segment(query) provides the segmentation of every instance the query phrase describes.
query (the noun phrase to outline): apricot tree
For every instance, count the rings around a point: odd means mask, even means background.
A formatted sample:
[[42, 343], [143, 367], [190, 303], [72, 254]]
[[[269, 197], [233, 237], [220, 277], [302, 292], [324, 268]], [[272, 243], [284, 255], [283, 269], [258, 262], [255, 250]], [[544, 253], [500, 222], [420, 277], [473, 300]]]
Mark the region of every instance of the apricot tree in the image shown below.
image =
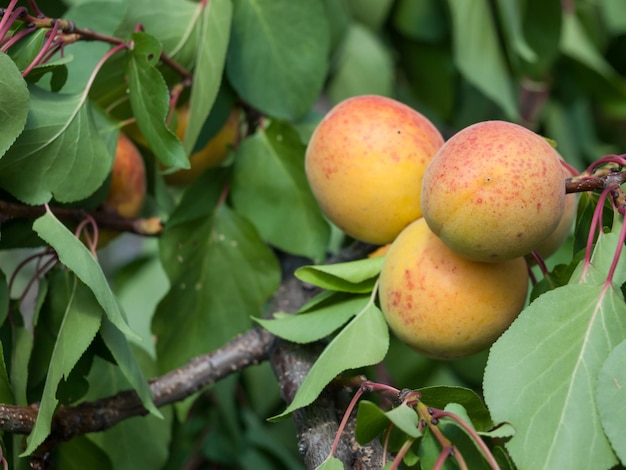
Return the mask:
[[[626, 312], [624, 255], [626, 158], [623, 128], [626, 106], [624, 46], [626, 6], [616, 1], [361, 0], [3, 0], [0, 11], [0, 459], [5, 468], [383, 468], [617, 468], [626, 464], [625, 409]], [[458, 260], [413, 212], [388, 237], [365, 240], [323, 212], [363, 196], [351, 185], [366, 181], [369, 201], [386, 200], [415, 186], [411, 204], [418, 205], [423, 168], [404, 167], [381, 182], [366, 172], [384, 173], [385, 167], [362, 165], [335, 189], [337, 199], [325, 206], [304, 160], [319, 149], [311, 137], [338, 104], [364, 94], [377, 103], [393, 101], [401, 111], [391, 120], [379, 104], [362, 111], [367, 128], [348, 115], [337, 127], [345, 154], [368, 142], [378, 152], [417, 154], [410, 115], [432, 122], [433, 150], [476, 123], [495, 120], [525, 127], [546, 152], [564, 158], [549, 171], [508, 175], [499, 185], [518, 189], [535, 202], [545, 188], [565, 213], [556, 243], [546, 252], [533, 240], [505, 270], [497, 263]], [[134, 139], [145, 169], [145, 185], [136, 185], [139, 212], [118, 210], [114, 161], [120, 134]], [[410, 348], [403, 324], [386, 323], [387, 269], [404, 300], [423, 313], [416, 329], [444, 350]], [[483, 338], [458, 324], [494, 314], [507, 319]], [[466, 277], [446, 288], [430, 270], [444, 265]], [[517, 221], [517, 195], [498, 211], [507, 229]], [[196, 174], [191, 156], [215, 148], [212, 163]], [[463, 165], [451, 182], [447, 170], [430, 183], [445, 189], [463, 181]], [[403, 137], [399, 147], [376, 133], [385, 129]], [[102, 249], [96, 241], [104, 232], [121, 234]], [[383, 202], [374, 212], [395, 211], [394, 202]], [[392, 243], [387, 256], [371, 243]], [[555, 232], [556, 218], [539, 238]], [[347, 205], [351, 217], [364, 205]], [[514, 156], [505, 137], [501, 150]], [[413, 227], [425, 229], [413, 243]], [[428, 257], [417, 248], [427, 239]], [[498, 228], [480, 220], [486, 233]], [[186, 171], [194, 177], [175, 182]]]

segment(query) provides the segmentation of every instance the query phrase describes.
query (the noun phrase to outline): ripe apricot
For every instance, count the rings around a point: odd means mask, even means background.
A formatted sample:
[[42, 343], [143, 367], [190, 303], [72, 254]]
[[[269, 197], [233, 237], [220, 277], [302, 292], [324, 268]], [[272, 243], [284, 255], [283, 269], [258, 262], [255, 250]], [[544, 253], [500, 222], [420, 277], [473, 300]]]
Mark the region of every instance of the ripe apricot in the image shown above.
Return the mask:
[[559, 155], [547, 141], [533, 132], [516, 124], [502, 121], [487, 121], [472, 125], [460, 131], [448, 140], [431, 161], [424, 175], [421, 200], [423, 215], [432, 231], [442, 239], [444, 243], [459, 255], [478, 261], [492, 262], [512, 259], [529, 253], [554, 231], [564, 213], [565, 183]]
[[[189, 158], [190, 168], [179, 170], [173, 173], [164, 175], [165, 180], [170, 184], [178, 186], [186, 186], [196, 179], [205, 170], [219, 166], [227, 157], [229, 149], [236, 141], [239, 135], [239, 129], [241, 121], [240, 110], [235, 107], [230, 114], [227, 120], [218, 133], [201, 149], [193, 153]], [[185, 134], [188, 123], [189, 111], [189, 105], [186, 104], [176, 110], [178, 119], [176, 131], [177, 136], [182, 140]]]
[[145, 165], [140, 152], [130, 139], [125, 134], [120, 133], [118, 139], [114, 161], [111, 174], [111, 182], [108, 194], [103, 204], [105, 209], [117, 212], [121, 216], [127, 218], [135, 217], [140, 211], [143, 205], [146, 193], [146, 174]]
[[380, 276], [379, 294], [381, 307], [391, 331], [402, 341], [415, 350], [429, 357], [441, 359], [452, 359], [471, 355], [489, 347], [505, 330], [519, 314], [525, 303], [528, 286], [527, 267], [523, 257], [497, 263], [486, 263], [473, 261], [455, 254], [430, 230], [423, 217], [405, 228], [392, 244], [386, 256]]
[[390, 243], [407, 225], [421, 216], [420, 201], [420, 191], [422, 176], [429, 161], [443, 143], [443, 138], [433, 124], [424, 116], [410, 107], [390, 98], [373, 95], [364, 95], [347, 99], [335, 106], [323, 119], [316, 128], [307, 147], [305, 165], [307, 178], [313, 193], [326, 216], [347, 234], [359, 240], [376, 244]]
[[[565, 195], [564, 211], [559, 223], [554, 231], [534, 249], [543, 259], [546, 259], [556, 252], [570, 233], [573, 224], [577, 214], [578, 202], [578, 193], [571, 193]], [[571, 178], [570, 172], [564, 168], [563, 171], [563, 179]]]

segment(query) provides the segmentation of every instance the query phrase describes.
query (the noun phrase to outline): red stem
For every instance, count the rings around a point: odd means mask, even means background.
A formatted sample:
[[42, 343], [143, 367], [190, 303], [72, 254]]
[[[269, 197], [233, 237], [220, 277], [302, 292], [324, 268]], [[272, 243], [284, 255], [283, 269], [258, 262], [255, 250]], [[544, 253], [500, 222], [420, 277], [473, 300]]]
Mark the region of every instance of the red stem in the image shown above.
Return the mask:
[[609, 288], [612, 284], [612, 282], [618, 262], [619, 261], [626, 237], [626, 224], [622, 218], [622, 226], [620, 232], [618, 244], [616, 249], [614, 255], [605, 283], [604, 287], [604, 291]]
[[18, 0], [11, 0], [8, 6], [5, 10], [0, 21], [0, 38], [3, 38], [6, 34], [12, 23], [15, 20], [13, 12]]
[[26, 77], [35, 66], [39, 64], [41, 60], [47, 53], [50, 49], [51, 45], [54, 41], [59, 28], [58, 23], [59, 22], [55, 22], [49, 34], [47, 41], [26, 69], [22, 72], [22, 76]]
[[583, 282], [583, 281], [591, 262], [592, 247], [598, 225], [602, 228], [602, 217], [604, 204], [608, 195], [612, 190], [612, 188], [607, 188], [602, 191], [593, 215], [589, 232], [584, 261], [584, 265], [579, 282]]

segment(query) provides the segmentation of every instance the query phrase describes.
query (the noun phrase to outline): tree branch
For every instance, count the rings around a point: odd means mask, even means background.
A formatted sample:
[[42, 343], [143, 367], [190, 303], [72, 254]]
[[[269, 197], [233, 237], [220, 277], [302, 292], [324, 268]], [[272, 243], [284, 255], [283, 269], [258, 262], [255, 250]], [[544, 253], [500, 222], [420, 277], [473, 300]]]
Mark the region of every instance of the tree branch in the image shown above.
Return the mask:
[[[95, 220], [99, 228], [104, 228], [121, 232], [127, 232], [145, 236], [154, 236], [158, 235], [162, 232], [163, 226], [159, 217], [143, 218], [125, 218], [120, 216], [114, 212], [102, 210], [98, 210], [88, 211], [82, 208], [70, 207], [51, 206], [50, 208], [53, 214], [61, 220], [79, 222], [90, 216]], [[46, 211], [45, 206], [33, 206], [0, 200], [0, 224], [16, 219], [33, 219], [42, 216]]]

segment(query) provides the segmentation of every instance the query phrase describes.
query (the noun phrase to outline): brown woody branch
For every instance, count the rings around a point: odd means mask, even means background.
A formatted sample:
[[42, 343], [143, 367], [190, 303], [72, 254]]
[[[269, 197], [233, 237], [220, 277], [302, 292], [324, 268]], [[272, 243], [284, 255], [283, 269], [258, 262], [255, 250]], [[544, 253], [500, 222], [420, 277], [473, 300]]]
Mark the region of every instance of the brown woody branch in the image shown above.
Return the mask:
[[566, 180], [566, 193], [571, 193], [603, 190], [610, 187], [619, 186], [626, 182], [626, 171], [620, 171], [618, 172], [613, 172], [600, 176], [584, 176], [574, 177]]
[[[112, 211], [100, 210], [88, 211], [83, 208], [51, 206], [50, 209], [55, 216], [61, 220], [68, 221], [79, 222], [83, 220], [87, 217], [92, 217], [100, 228], [108, 229], [121, 232], [128, 232], [146, 236], [155, 236], [160, 234], [163, 228], [162, 221], [158, 218], [125, 218]], [[45, 206], [32, 206], [24, 204], [4, 201], [0, 200], [0, 224], [16, 219], [34, 219], [43, 215], [46, 211]]]

